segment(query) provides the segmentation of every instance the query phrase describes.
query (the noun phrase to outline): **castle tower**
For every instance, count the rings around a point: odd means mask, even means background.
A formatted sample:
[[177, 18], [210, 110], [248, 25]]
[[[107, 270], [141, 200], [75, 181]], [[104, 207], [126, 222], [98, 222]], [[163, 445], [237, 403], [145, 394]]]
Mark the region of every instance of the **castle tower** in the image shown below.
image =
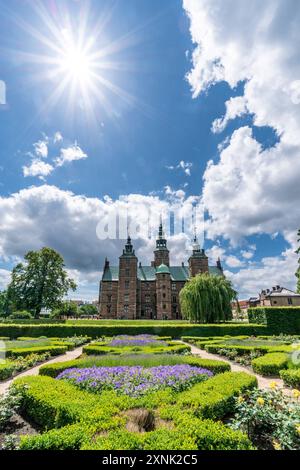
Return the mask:
[[156, 241], [156, 248], [154, 251], [154, 265], [157, 269], [161, 264], [164, 264], [169, 267], [170, 264], [169, 259], [169, 251], [167, 247], [167, 241], [164, 234], [162, 220], [160, 222], [157, 240]]
[[193, 241], [193, 249], [192, 254], [189, 259], [188, 261], [189, 265], [190, 276], [193, 277], [201, 273], [209, 273], [208, 261], [208, 257], [206, 256], [205, 251], [204, 249], [200, 249], [200, 246], [197, 239], [197, 238], [196, 234]]
[[132, 245], [130, 236], [128, 234], [128, 239], [122, 254], [119, 259], [119, 277], [118, 290], [117, 313], [117, 318], [135, 319], [137, 314], [137, 269], [138, 261]]
[[161, 320], [168, 319], [172, 319], [171, 290], [171, 277], [169, 268], [166, 264], [161, 264], [156, 270], [156, 301], [157, 315], [157, 319]]

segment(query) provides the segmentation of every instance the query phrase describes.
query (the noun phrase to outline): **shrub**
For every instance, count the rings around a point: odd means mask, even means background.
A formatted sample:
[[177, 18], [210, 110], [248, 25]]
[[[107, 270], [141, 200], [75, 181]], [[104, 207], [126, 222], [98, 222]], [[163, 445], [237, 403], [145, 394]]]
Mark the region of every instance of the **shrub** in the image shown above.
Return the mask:
[[253, 370], [257, 373], [264, 376], [279, 376], [280, 370], [287, 368], [288, 364], [288, 355], [285, 353], [270, 353], [263, 356], [253, 359], [251, 363]]
[[0, 364], [0, 381], [3, 381], [11, 377], [13, 374], [15, 370], [15, 366], [13, 362], [9, 361], [5, 361], [5, 363]]
[[68, 348], [67, 346], [61, 346], [48, 346], [42, 347], [20, 348], [15, 348], [9, 349], [6, 351], [7, 355], [7, 357], [17, 358], [18, 357], [25, 357], [32, 354], [37, 354], [50, 353], [51, 356], [54, 356], [63, 354], [67, 352]]
[[251, 324], [253, 322], [266, 324], [268, 331], [272, 334], [278, 334], [282, 333], [295, 335], [300, 333], [300, 307], [259, 307], [248, 310], [249, 320]]
[[97, 338], [101, 336], [113, 336], [121, 334], [135, 335], [140, 334], [151, 334], [161, 336], [169, 336], [173, 338], [178, 338], [189, 335], [203, 337], [231, 335], [233, 336], [246, 335], [263, 335], [267, 333], [266, 326], [260, 325], [237, 324], [203, 325], [177, 325], [163, 324], [159, 325], [155, 323], [151, 325], [138, 322], [134, 325], [118, 324], [116, 326], [113, 322], [106, 324], [98, 324], [95, 320], [95, 324], [60, 324], [56, 323], [48, 324], [0, 324], [0, 336], [8, 336], [11, 338], [16, 338], [22, 336], [38, 337], [42, 336], [51, 337], [70, 337], [76, 335], [86, 335], [92, 338]]
[[[67, 382], [55, 380], [49, 377], [30, 377], [19, 379], [14, 383], [14, 390], [22, 394], [22, 409], [28, 417], [48, 431], [41, 435], [21, 437], [21, 450], [76, 450], [80, 449], [125, 450], [155, 450], [159, 449], [178, 450], [196, 449], [207, 450], [252, 449], [251, 443], [246, 436], [237, 431], [233, 431], [223, 424], [201, 419], [200, 407], [198, 398], [211, 400], [212, 395], [223, 390], [227, 401], [236, 394], [255, 385], [255, 379], [243, 373], [239, 374], [227, 372], [207, 381], [211, 386], [200, 391], [198, 384], [188, 391], [193, 392], [191, 401], [186, 392], [175, 394], [168, 390], [161, 391], [136, 399], [125, 396], [118, 396], [113, 392], [104, 392], [100, 395], [95, 395], [80, 390]], [[141, 409], [148, 410], [156, 409], [154, 414], [158, 419], [155, 425], [161, 427], [145, 432], [131, 432], [124, 426], [128, 424], [129, 415], [124, 411]], [[229, 406], [225, 407], [224, 401], [220, 393], [212, 406], [216, 409], [216, 400], [220, 400], [219, 412], [209, 414], [220, 417], [228, 413]], [[161, 420], [165, 420], [165, 428]], [[177, 400], [183, 397], [183, 401]]]
[[146, 354], [182, 354], [190, 351], [190, 347], [182, 344], [156, 348], [146, 347], [137, 347], [139, 346], [131, 347], [126, 347], [122, 348], [99, 345], [96, 343], [93, 345], [88, 345], [83, 348], [83, 352], [88, 355], [97, 355], [112, 354], [116, 355], [129, 354], [139, 354], [137, 353]]
[[230, 370], [230, 365], [222, 361], [203, 359], [199, 357], [193, 356], [167, 355], [149, 355], [145, 356], [141, 355], [127, 356], [107, 356], [91, 356], [87, 358], [57, 363], [46, 364], [39, 369], [39, 374], [49, 376], [55, 378], [62, 372], [67, 369], [74, 368], [85, 368], [95, 366], [102, 367], [125, 366], [136, 366], [153, 367], [161, 365], [190, 364], [190, 365], [207, 369], [211, 371], [215, 374], [222, 373]]
[[256, 442], [260, 448], [265, 449], [274, 448], [278, 450], [300, 450], [299, 431], [299, 427], [300, 405], [298, 401], [293, 400], [282, 393], [284, 392], [276, 387], [270, 390], [252, 390], [236, 400], [235, 407], [236, 414], [234, 419], [231, 424], [234, 429], [245, 430], [250, 438]]
[[13, 387], [23, 394], [22, 409], [26, 409], [26, 415], [43, 428], [48, 429], [64, 426], [68, 424], [72, 424], [78, 421], [87, 421], [91, 419], [97, 420], [102, 419], [104, 424], [119, 410], [114, 406], [110, 407], [109, 401], [106, 407], [99, 407], [99, 398], [87, 392], [80, 390], [67, 382], [55, 380], [48, 377], [36, 376], [31, 377], [21, 378], [16, 380]]
[[25, 310], [21, 311], [17, 311], [13, 313], [9, 316], [10, 319], [15, 320], [17, 319], [22, 320], [29, 320], [33, 319], [33, 315], [29, 312]]
[[215, 419], [221, 419], [232, 411], [234, 403], [233, 397], [241, 392], [254, 387], [257, 385], [257, 381], [255, 377], [242, 372], [240, 373], [226, 372], [226, 373], [218, 375], [208, 381], [196, 385], [191, 389], [182, 393], [178, 398], [177, 403], [179, 407], [186, 409], [191, 408], [197, 417]]
[[296, 368], [298, 369], [292, 369], [284, 370], [280, 371], [280, 376], [286, 385], [293, 387], [297, 389], [300, 389], [300, 368]]

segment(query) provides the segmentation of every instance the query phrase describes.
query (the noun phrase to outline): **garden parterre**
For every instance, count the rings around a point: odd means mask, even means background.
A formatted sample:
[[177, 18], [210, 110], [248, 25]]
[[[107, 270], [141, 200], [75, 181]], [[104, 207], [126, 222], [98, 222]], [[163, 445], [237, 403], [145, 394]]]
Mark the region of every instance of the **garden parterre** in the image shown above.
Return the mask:
[[297, 365], [293, 363], [298, 357], [300, 353], [300, 345], [299, 336], [283, 335], [277, 336], [263, 336], [253, 337], [241, 336], [233, 338], [228, 336], [222, 338], [218, 337], [202, 338], [204, 337], [183, 337], [182, 339], [210, 353], [226, 357], [243, 365], [252, 366], [254, 372], [264, 376], [272, 376], [277, 377], [281, 376], [286, 378], [285, 383], [288, 384], [289, 371], [285, 375], [284, 370], [286, 369], [299, 367], [299, 360]]
[[46, 361], [52, 356], [56, 356], [67, 352], [82, 344], [84, 344], [90, 340], [88, 337], [54, 338], [39, 338], [21, 337], [15, 340], [11, 340], [8, 338], [4, 338], [2, 347], [0, 351], [2, 358], [0, 365], [0, 381], [6, 380], [18, 373]]
[[83, 352], [89, 355], [94, 355], [113, 354], [120, 355], [133, 353], [136, 354], [140, 353], [145, 354], [182, 354], [190, 352], [190, 347], [177, 341], [170, 341], [170, 338], [160, 338], [156, 336], [143, 334], [134, 336], [124, 335], [117, 336], [112, 338], [108, 338], [103, 341], [96, 341], [89, 345], [84, 347]]

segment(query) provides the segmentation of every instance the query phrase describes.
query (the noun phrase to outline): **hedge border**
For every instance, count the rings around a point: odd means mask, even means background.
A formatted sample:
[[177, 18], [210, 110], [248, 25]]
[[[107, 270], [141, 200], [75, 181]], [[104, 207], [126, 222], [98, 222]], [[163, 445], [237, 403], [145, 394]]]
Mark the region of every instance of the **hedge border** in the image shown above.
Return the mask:
[[103, 336], [114, 336], [124, 334], [132, 335], [143, 334], [150, 334], [160, 336], [169, 336], [176, 339], [185, 336], [200, 336], [204, 337], [215, 336], [224, 336], [228, 335], [233, 336], [247, 335], [249, 336], [266, 334], [267, 330], [265, 326], [261, 325], [238, 324], [209, 324], [185, 326], [173, 325], [163, 326], [145, 326], [141, 325], [131, 326], [122, 325], [122, 326], [105, 325], [101, 326], [95, 325], [73, 325], [61, 324], [39, 325], [15, 324], [0, 324], [0, 336], [7, 336], [13, 339], [23, 336], [38, 337], [42, 336], [53, 337], [57, 337], [88, 336], [94, 339]]

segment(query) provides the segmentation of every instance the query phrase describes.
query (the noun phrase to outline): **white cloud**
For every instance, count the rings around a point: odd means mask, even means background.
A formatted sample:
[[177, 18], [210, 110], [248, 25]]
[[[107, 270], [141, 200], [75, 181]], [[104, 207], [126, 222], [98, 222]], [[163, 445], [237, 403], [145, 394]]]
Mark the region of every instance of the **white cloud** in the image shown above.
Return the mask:
[[59, 143], [63, 141], [63, 137], [61, 133], [61, 132], [58, 131], [54, 134], [53, 141], [54, 144]]
[[55, 161], [57, 165], [57, 166], [61, 166], [67, 163], [69, 163], [73, 161], [80, 160], [88, 158], [87, 154], [85, 154], [81, 148], [75, 142], [75, 144], [71, 146], [66, 148], [62, 148], [61, 151], [60, 157], [58, 157]]
[[48, 141], [46, 137], [45, 136], [45, 140], [41, 140], [33, 144], [35, 155], [39, 158], [47, 158], [48, 156]]
[[225, 81], [233, 88], [241, 81], [246, 82], [243, 96], [229, 100], [226, 104], [226, 115], [213, 123], [213, 130], [222, 130], [229, 120], [247, 111], [252, 115], [256, 126], [271, 126], [280, 138], [280, 142], [272, 149], [263, 149], [254, 137], [249, 127], [242, 127], [234, 132], [227, 146], [220, 148], [220, 161], [209, 163], [204, 176], [203, 200], [210, 216], [208, 227], [209, 237], [222, 235], [236, 244], [244, 236], [260, 233], [274, 234], [279, 233], [290, 239], [299, 227], [300, 213], [300, 187], [299, 183], [300, 165], [300, 95], [299, 91], [300, 63], [300, 31], [298, 27], [300, 20], [300, 3], [292, 0], [253, 0], [245, 6], [240, 0], [184, 0], [183, 5], [191, 21], [191, 34], [195, 47], [193, 55], [193, 68], [187, 76], [195, 98], [217, 82]]
[[35, 177], [37, 176], [42, 178], [49, 175], [54, 170], [53, 166], [41, 160], [36, 159], [32, 160], [32, 161], [29, 166], [23, 166], [23, 173], [24, 177]]
[[232, 255], [228, 256], [226, 256], [225, 261], [226, 265], [231, 268], [238, 268], [243, 266], [243, 262], [237, 257]]
[[1, 269], [0, 267], [0, 292], [6, 288], [10, 281], [10, 271], [9, 271], [5, 269]]
[[257, 296], [262, 289], [271, 288], [277, 284], [295, 291], [296, 287], [296, 278], [294, 275], [297, 269], [297, 261], [295, 258], [293, 249], [287, 249], [281, 256], [275, 257], [269, 257], [263, 258], [259, 264], [254, 264], [243, 269], [241, 269], [236, 274], [229, 271], [225, 271], [225, 276], [232, 280], [232, 281], [239, 294], [240, 299], [246, 299], [252, 296]]
[[185, 191], [184, 191], [181, 189], [177, 190], [173, 190], [168, 184], [164, 189], [165, 189], [165, 194], [170, 197], [173, 198], [183, 199], [185, 196]]
[[215, 120], [212, 125], [212, 132], [217, 133], [222, 132], [226, 127], [229, 121], [237, 117], [239, 117], [247, 113], [247, 108], [246, 101], [244, 96], [240, 96], [229, 99], [225, 104], [226, 106], [226, 113], [224, 117]]
[[[110, 260], [111, 264], [117, 264], [119, 256], [123, 249], [126, 236], [126, 222], [122, 239], [99, 239], [97, 235], [97, 228], [99, 223], [105, 227], [109, 214], [118, 212], [120, 216], [125, 218], [128, 212], [131, 219], [130, 232], [137, 253], [143, 262], [149, 264], [153, 257], [154, 239], [148, 240], [148, 232], [140, 232], [148, 225], [150, 215], [150, 226], [152, 234], [156, 235], [159, 222], [160, 214], [165, 215], [170, 207], [169, 202], [156, 196], [145, 196], [137, 194], [121, 196], [117, 201], [107, 197], [102, 200], [95, 198], [90, 198], [61, 190], [55, 186], [43, 185], [22, 190], [7, 197], [0, 197], [0, 256], [22, 258], [27, 251], [39, 249], [44, 246], [50, 246], [62, 254], [65, 260], [67, 268], [76, 272], [76, 278], [80, 280], [80, 285], [88, 289], [88, 282], [95, 283], [100, 277], [106, 255]], [[169, 239], [169, 246], [172, 251], [172, 262], [180, 263], [187, 260], [189, 253], [186, 249], [188, 238], [186, 234], [179, 234]], [[180, 210], [189, 215], [196, 198], [190, 197], [184, 200], [186, 205]], [[97, 298], [97, 285], [94, 291]], [[145, 238], [136, 238], [140, 235]]]
[[170, 170], [175, 170], [182, 169], [186, 176], [191, 176], [191, 169], [193, 165], [191, 162], [186, 162], [182, 160], [175, 166], [172, 165], [170, 166], [165, 167]]

